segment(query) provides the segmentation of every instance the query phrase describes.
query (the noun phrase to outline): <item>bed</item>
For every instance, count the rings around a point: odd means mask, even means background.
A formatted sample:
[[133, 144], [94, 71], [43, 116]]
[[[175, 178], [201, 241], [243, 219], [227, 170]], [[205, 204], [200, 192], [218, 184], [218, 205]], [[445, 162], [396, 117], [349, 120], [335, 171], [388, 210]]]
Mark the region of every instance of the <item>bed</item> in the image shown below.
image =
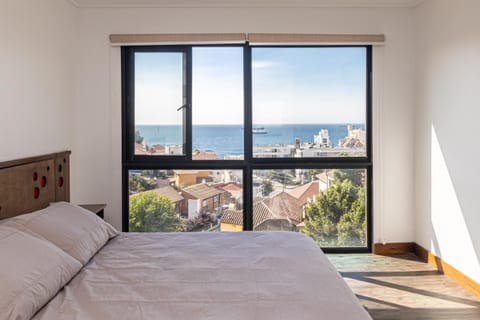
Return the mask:
[[371, 319], [333, 266], [309, 237], [294, 232], [184, 233], [120, 233], [94, 214], [69, 203], [69, 151], [50, 155], [0, 164], [0, 255], [0, 281], [4, 282], [0, 288], [0, 319], [213, 319], [336, 319]]

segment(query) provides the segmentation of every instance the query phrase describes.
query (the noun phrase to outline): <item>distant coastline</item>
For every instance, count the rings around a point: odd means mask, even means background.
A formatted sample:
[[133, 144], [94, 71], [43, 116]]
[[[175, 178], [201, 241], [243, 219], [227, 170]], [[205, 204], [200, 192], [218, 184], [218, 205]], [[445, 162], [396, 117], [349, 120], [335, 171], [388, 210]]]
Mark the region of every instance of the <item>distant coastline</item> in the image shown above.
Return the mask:
[[[347, 123], [343, 124], [253, 124], [254, 127], [263, 127], [268, 134], [253, 134], [253, 144], [261, 146], [272, 145], [293, 144], [296, 137], [302, 142], [313, 142], [314, 136], [318, 134], [321, 129], [327, 129], [329, 133], [331, 144], [334, 146], [348, 134], [347, 126], [351, 124], [354, 128], [365, 129], [365, 124], [360, 124]], [[192, 145], [193, 149], [212, 150], [222, 159], [224, 155], [242, 155], [244, 150], [243, 139], [244, 134], [243, 129], [243, 125], [225, 125], [215, 124], [209, 125], [203, 124], [201, 125], [193, 125], [193, 141]], [[146, 144], [151, 145], [157, 144], [164, 145], [181, 145], [183, 140], [182, 137], [182, 127], [179, 125], [138, 125], [134, 128], [139, 131]]]

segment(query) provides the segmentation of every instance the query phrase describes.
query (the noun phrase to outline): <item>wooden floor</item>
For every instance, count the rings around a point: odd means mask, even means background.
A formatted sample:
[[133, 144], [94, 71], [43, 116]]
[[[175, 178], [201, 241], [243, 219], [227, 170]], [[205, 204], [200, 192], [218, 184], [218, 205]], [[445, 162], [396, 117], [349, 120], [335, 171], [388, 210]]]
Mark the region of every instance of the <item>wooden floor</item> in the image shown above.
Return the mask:
[[374, 320], [395, 320], [399, 319], [430, 320], [439, 320], [443, 319], [456, 320], [480, 320], [480, 300], [447, 277], [437, 272], [435, 268], [421, 261], [413, 254], [389, 256], [381, 256], [370, 254], [341, 255], [329, 254], [328, 258], [337, 268]]

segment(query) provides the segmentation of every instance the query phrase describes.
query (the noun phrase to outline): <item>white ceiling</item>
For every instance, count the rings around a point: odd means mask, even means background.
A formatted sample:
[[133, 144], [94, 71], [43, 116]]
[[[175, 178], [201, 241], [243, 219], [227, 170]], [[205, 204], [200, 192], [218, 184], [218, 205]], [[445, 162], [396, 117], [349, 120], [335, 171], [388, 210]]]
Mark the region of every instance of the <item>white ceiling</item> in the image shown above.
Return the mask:
[[414, 7], [424, 0], [66, 0], [78, 7], [101, 7], [106, 8], [133, 7]]

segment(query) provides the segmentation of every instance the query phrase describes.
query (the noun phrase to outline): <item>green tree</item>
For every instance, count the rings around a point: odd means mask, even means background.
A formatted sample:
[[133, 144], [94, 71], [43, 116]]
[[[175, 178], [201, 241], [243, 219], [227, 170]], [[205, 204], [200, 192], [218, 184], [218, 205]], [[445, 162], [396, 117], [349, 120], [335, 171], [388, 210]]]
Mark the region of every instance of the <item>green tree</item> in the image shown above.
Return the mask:
[[308, 180], [312, 180], [313, 177], [314, 179], [316, 175], [320, 173], [319, 170], [315, 169], [312, 169], [308, 171], [307, 176]]
[[129, 217], [129, 230], [135, 232], [166, 232], [179, 231], [181, 230], [180, 221], [175, 212], [175, 206], [167, 197], [159, 195], [152, 191], [148, 191], [130, 196], [129, 203], [130, 208]]
[[272, 180], [266, 179], [265, 178], [262, 182], [262, 195], [264, 196], [268, 196], [273, 190], [273, 185], [271, 181]]
[[305, 208], [305, 219], [304, 221], [305, 227], [300, 231], [310, 236], [321, 246], [356, 245], [360, 243], [365, 243], [365, 193], [363, 187], [356, 186], [348, 179], [338, 180], [334, 180], [334, 182], [328, 189], [322, 192], [316, 197], [315, 201], [309, 203]]
[[141, 172], [141, 176], [146, 177], [148, 177], [152, 179], [155, 178], [159, 178], [164, 179], [166, 178], [166, 174], [165, 170], [160, 170], [154, 169], [156, 170], [142, 170]]
[[139, 175], [131, 175], [129, 179], [129, 187], [130, 193], [135, 193], [142, 192], [154, 189], [157, 185], [155, 181], [147, 179], [146, 178]]
[[182, 226], [183, 230], [188, 232], [195, 231], [203, 231], [207, 230], [217, 224], [216, 217], [215, 219], [214, 215], [203, 212], [194, 218], [186, 220]]
[[355, 169], [336, 169], [334, 172], [334, 179], [337, 181], [342, 181], [347, 180], [351, 181], [353, 185], [358, 186], [362, 186], [363, 184], [363, 178], [364, 172], [363, 170]]
[[352, 203], [351, 210], [347, 213], [341, 217], [337, 227], [338, 233], [338, 244], [342, 246], [351, 246], [366, 245], [366, 238], [365, 199], [365, 188], [358, 188], [358, 198]]
[[135, 143], [142, 144], [144, 139], [145, 138], [141, 136], [139, 130], [136, 130], [135, 133]]
[[298, 184], [298, 182], [294, 181], [295, 178], [294, 171], [280, 170], [274, 170], [271, 175], [271, 180], [273, 180], [278, 182], [286, 186], [287, 185]]
[[166, 174], [165, 170], [152, 170], [153, 172], [153, 176], [159, 178], [164, 179], [166, 178]]

